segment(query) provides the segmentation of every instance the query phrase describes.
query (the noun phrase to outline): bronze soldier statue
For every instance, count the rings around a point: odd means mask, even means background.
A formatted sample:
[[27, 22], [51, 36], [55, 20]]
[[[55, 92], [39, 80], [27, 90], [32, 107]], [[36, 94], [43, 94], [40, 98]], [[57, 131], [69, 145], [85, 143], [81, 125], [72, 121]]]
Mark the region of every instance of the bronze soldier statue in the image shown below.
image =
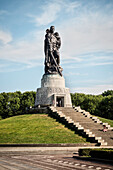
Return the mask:
[[63, 70], [59, 64], [60, 64], [60, 55], [59, 50], [61, 46], [61, 40], [59, 35], [58, 32], [55, 32], [54, 34], [55, 28], [54, 26], [51, 26], [50, 29], [47, 29], [46, 32], [44, 44], [45, 60], [45, 73], [48, 74], [53, 74], [57, 73], [61, 75], [62, 77], [62, 70]]

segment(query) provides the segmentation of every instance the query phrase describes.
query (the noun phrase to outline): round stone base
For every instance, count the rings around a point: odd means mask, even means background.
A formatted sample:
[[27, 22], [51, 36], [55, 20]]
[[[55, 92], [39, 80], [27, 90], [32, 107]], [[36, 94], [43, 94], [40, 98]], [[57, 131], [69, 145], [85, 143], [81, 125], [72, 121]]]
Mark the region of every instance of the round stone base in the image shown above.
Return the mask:
[[41, 88], [46, 87], [60, 87], [65, 88], [65, 81], [63, 75], [62, 77], [58, 74], [44, 74], [41, 80]]
[[44, 74], [46, 75], [43, 75], [43, 77], [41, 81], [41, 88], [38, 88], [37, 91], [36, 95], [35, 106], [39, 106], [37, 105], [44, 106], [49, 106], [51, 105], [57, 107], [57, 106], [60, 107], [72, 107], [70, 92], [69, 88], [65, 88], [65, 82], [64, 78], [57, 74], [51, 75], [52, 74], [48, 75]]
[[43, 106], [47, 106], [51, 105], [57, 107], [57, 106], [62, 107], [72, 107], [71, 99], [70, 94], [69, 88], [61, 88], [55, 87], [57, 88], [53, 87], [46, 87], [42, 88], [38, 88], [37, 90], [36, 97], [35, 106], [39, 105]]

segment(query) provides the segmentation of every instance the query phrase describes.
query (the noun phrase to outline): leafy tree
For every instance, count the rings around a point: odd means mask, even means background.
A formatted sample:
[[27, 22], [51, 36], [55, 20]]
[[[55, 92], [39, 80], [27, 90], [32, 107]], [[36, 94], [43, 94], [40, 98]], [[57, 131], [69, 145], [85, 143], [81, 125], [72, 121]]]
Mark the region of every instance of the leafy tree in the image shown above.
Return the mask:
[[88, 111], [92, 114], [95, 114], [96, 113], [96, 109], [101, 101], [102, 99], [102, 97], [101, 96], [87, 95], [85, 98], [84, 102], [82, 106], [83, 109]]
[[16, 92], [13, 93], [9, 92], [10, 93], [6, 93], [7, 98], [6, 96], [7, 101], [6, 99], [5, 103], [5, 107], [4, 114], [5, 112], [5, 117], [14, 116], [12, 115], [18, 114], [18, 113], [20, 106], [20, 98], [18, 97], [20, 97], [18, 93]]
[[8, 103], [9, 110], [9, 116], [12, 116], [18, 114], [20, 106], [20, 98], [15, 96], [11, 98], [10, 97], [8, 102], [9, 104]]
[[79, 106], [83, 109], [90, 112], [92, 114], [103, 117], [111, 119], [113, 119], [113, 93], [112, 95], [113, 90], [109, 90], [105, 92], [103, 93], [105, 94], [99, 95], [88, 95], [76, 93], [75, 94], [71, 94], [72, 100], [73, 105], [78, 106]]
[[[71, 94], [72, 101], [73, 105], [78, 106], [79, 106], [83, 109], [90, 112], [92, 114], [107, 118], [112, 119], [113, 119], [113, 90], [109, 90], [99, 95], [86, 95], [81, 93], [77, 93]], [[32, 107], [33, 107], [35, 102], [36, 92], [30, 91], [32, 92], [26, 92], [22, 93], [19, 91], [17, 91], [13, 93], [6, 93], [4, 92], [0, 94], [0, 119], [3, 118], [7, 118], [7, 117], [22, 113], [24, 113]]]
[[34, 99], [35, 93], [33, 92], [24, 92], [21, 98], [21, 108], [22, 112], [24, 112], [31, 107], [33, 107], [35, 102], [35, 97]]
[[4, 109], [3, 105], [4, 97], [1, 93], [0, 95], [0, 119], [2, 119], [4, 113]]
[[108, 91], [104, 91], [102, 94], [102, 96], [104, 96], [113, 95], [113, 90], [106, 90]]
[[8, 116], [8, 109], [7, 111], [8, 103], [8, 97], [7, 93], [4, 92], [0, 94], [4, 95], [3, 96], [2, 107], [3, 105], [2, 118], [7, 118]]
[[16, 115], [22, 113], [23, 113], [27, 110], [25, 109], [29, 109], [29, 108], [34, 106], [35, 98], [36, 94], [37, 93], [32, 91], [30, 92], [26, 92], [22, 93], [19, 91], [14, 92], [12, 93], [13, 92], [6, 93], [4, 92], [0, 94], [0, 118], [6, 118], [10, 116]]
[[98, 110], [98, 114], [99, 116], [111, 119], [113, 119], [113, 96], [109, 96], [111, 95], [108, 96], [103, 98], [103, 100], [102, 100], [97, 108]]
[[71, 97], [73, 105], [77, 106], [81, 106], [85, 99], [85, 94], [79, 93], [74, 93], [76, 94], [71, 94]]

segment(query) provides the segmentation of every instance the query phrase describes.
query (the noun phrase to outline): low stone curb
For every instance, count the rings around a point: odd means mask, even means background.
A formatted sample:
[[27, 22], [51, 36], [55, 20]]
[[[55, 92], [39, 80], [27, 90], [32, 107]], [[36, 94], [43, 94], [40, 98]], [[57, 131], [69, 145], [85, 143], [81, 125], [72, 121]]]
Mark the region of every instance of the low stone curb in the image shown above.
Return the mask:
[[89, 144], [83, 143], [80, 143], [76, 144], [0, 144], [0, 147], [91, 147], [96, 145], [94, 144]]

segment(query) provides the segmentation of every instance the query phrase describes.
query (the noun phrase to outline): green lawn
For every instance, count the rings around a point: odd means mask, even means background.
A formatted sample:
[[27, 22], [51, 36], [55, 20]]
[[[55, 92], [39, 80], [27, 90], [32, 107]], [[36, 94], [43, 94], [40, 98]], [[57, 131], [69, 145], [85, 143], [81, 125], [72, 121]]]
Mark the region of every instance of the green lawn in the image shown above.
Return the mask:
[[112, 127], [113, 127], [113, 120], [107, 119], [100, 117], [98, 117], [101, 121], [107, 123]]
[[0, 120], [0, 143], [42, 143], [82, 143], [86, 142], [86, 139], [81, 137], [61, 124], [57, 122], [56, 121], [56, 120], [51, 118], [46, 114], [29, 114], [27, 115], [23, 115], [12, 117], [2, 120]]

